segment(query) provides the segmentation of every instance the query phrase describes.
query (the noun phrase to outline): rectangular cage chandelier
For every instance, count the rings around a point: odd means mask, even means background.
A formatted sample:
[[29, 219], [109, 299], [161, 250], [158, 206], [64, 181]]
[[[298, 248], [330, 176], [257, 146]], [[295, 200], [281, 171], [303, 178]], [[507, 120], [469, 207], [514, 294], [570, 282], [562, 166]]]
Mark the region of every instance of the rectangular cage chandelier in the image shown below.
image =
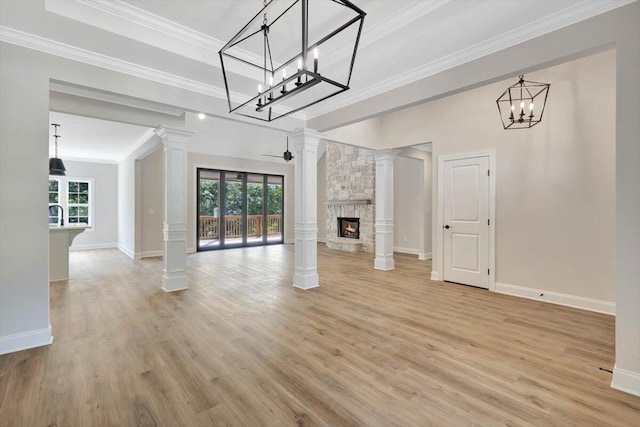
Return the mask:
[[523, 75], [520, 75], [518, 82], [508, 87], [496, 101], [504, 129], [517, 129], [530, 128], [541, 122], [545, 108], [550, 84], [530, 81], [525, 80]]
[[231, 113], [266, 121], [271, 121], [294, 113], [348, 90], [364, 21], [366, 13], [347, 0], [326, 0], [309, 2], [309, 0], [264, 0], [263, 7], [219, 52], [229, 109]]

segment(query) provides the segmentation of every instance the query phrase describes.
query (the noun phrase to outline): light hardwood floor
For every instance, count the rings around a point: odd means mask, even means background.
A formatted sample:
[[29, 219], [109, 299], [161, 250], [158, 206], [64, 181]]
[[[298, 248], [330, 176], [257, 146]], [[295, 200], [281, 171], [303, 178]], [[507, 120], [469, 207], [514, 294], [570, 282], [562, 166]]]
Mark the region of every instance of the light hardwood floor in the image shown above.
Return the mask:
[[431, 264], [409, 256], [397, 255], [397, 269], [386, 273], [372, 269], [372, 254], [331, 251], [319, 246], [320, 288], [304, 291], [292, 288], [293, 246], [273, 246], [202, 253], [189, 256], [190, 290], [169, 294], [161, 291], [161, 259], [131, 261], [116, 250], [71, 252], [71, 280], [51, 284], [51, 320], [55, 338], [52, 346], [0, 356], [0, 426], [155, 426], [287, 426], [291, 425], [364, 426], [625, 426], [640, 425], [640, 399], [609, 388], [611, 374], [598, 368], [612, 369], [614, 358], [614, 317], [507, 296], [478, 289], [428, 280]]

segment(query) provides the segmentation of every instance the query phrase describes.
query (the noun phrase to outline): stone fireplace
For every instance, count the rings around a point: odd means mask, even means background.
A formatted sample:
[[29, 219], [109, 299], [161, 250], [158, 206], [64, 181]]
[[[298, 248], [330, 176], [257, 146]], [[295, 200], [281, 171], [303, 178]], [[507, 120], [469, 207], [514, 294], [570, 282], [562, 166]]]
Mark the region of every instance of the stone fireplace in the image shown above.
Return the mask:
[[[375, 246], [375, 203], [374, 199], [375, 191], [375, 161], [371, 150], [330, 142], [326, 144], [326, 243], [328, 248], [354, 252], [362, 251], [369, 252], [374, 252]], [[346, 230], [346, 223], [351, 223], [350, 229], [357, 228], [356, 238], [351, 230]]]
[[337, 223], [338, 237], [348, 238], [355, 239], [359, 239], [360, 218], [338, 217], [337, 219]]

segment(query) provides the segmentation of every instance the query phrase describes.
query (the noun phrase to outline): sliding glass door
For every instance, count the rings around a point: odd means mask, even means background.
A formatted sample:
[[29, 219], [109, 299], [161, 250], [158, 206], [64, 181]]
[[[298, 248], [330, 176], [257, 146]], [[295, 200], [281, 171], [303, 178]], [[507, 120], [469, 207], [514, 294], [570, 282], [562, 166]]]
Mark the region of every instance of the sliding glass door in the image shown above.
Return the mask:
[[205, 169], [198, 168], [197, 173], [197, 208], [197, 235], [198, 251], [246, 246], [283, 243], [283, 231], [284, 219], [283, 215], [284, 189], [283, 176]]

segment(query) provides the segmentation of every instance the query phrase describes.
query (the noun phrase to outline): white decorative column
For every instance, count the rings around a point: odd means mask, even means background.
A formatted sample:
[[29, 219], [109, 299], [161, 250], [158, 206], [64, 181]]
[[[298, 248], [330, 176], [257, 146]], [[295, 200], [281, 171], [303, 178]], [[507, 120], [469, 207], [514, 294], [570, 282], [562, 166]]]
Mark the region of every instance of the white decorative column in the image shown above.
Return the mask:
[[187, 260], [187, 200], [186, 196], [187, 190], [187, 141], [195, 132], [187, 130], [162, 126], [156, 129], [156, 134], [162, 138], [163, 148], [164, 175], [163, 179], [164, 195], [164, 224], [163, 231], [164, 237], [163, 260], [163, 290], [170, 292], [188, 288], [186, 268]]
[[290, 136], [293, 142], [295, 162], [295, 224], [294, 228], [295, 240], [295, 269], [293, 279], [293, 286], [302, 289], [311, 289], [319, 286], [319, 281], [317, 269], [317, 153], [318, 145], [322, 135], [310, 129], [296, 129]]
[[376, 164], [375, 201], [375, 227], [376, 235], [374, 268], [380, 270], [390, 270], [394, 269], [395, 265], [393, 254], [394, 225], [393, 218], [394, 194], [393, 190], [394, 166], [394, 160], [399, 150], [384, 149], [375, 151], [374, 156]]

